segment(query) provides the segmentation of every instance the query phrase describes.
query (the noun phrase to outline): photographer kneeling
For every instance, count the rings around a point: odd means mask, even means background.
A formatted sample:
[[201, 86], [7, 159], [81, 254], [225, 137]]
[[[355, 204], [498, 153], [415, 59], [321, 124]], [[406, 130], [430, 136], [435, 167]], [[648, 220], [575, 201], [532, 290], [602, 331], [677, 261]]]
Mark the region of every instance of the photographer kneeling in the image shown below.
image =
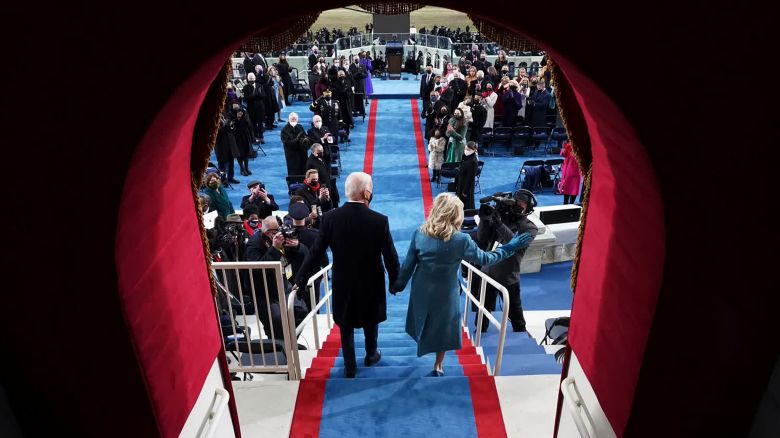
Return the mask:
[[[480, 220], [477, 238], [478, 246], [483, 249], [490, 250], [495, 242], [504, 243], [509, 242], [516, 233], [527, 233], [534, 237], [539, 233], [535, 224], [527, 217], [537, 204], [536, 199], [532, 192], [521, 189], [510, 198], [508, 192], [494, 195], [480, 200], [482, 204], [479, 211]], [[509, 296], [509, 310], [509, 319], [515, 332], [527, 331], [521, 303], [520, 286], [520, 269], [522, 258], [528, 245], [518, 250], [513, 256], [495, 265], [482, 267], [482, 271], [502, 285], [507, 288]], [[499, 290], [487, 283], [484, 305], [490, 311], [494, 311]], [[489, 324], [486, 318], [483, 318], [482, 331], [486, 332]], [[489, 205], [490, 200], [496, 203], [496, 208]], [[475, 283], [473, 290], [478, 290], [479, 283]]]

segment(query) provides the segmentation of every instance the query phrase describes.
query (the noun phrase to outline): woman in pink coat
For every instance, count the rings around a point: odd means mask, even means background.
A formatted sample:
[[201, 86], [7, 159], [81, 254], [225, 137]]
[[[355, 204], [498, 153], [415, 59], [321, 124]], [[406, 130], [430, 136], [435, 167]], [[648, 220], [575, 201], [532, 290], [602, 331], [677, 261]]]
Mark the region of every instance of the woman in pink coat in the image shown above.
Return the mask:
[[564, 204], [573, 204], [579, 192], [581, 185], [581, 173], [576, 159], [573, 153], [572, 147], [570, 142], [566, 141], [560, 155], [564, 157], [564, 161], [561, 167], [561, 180], [559, 184], [559, 191], [564, 195]]

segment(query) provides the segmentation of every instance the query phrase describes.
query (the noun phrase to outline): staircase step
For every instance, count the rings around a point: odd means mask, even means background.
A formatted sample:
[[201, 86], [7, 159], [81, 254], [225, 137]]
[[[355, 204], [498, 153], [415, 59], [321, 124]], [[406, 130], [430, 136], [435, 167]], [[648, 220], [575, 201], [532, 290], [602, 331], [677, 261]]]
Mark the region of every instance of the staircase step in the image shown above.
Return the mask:
[[[388, 347], [380, 346], [383, 356], [416, 356], [417, 351], [417, 347]], [[318, 352], [318, 357], [338, 357], [342, 356], [341, 348], [323, 348]], [[461, 354], [476, 354], [476, 347], [464, 347], [461, 351], [460, 349]], [[452, 356], [456, 355], [456, 351], [448, 351], [444, 356]], [[356, 351], [356, 354], [361, 352]]]
[[[417, 342], [407, 336], [406, 340], [397, 339], [385, 340], [379, 339], [378, 344], [380, 349], [386, 347], [412, 347], [416, 348]], [[365, 343], [363, 339], [355, 339], [355, 349], [361, 349], [365, 348]]]
[[[502, 359], [502, 365], [498, 375], [502, 376], [519, 375], [559, 374], [562, 372], [562, 365], [557, 363], [552, 355], [544, 354], [505, 354]], [[494, 362], [491, 359], [491, 367]]]
[[[431, 372], [433, 367], [421, 366], [423, 367], [391, 366], [386, 367], [358, 368], [356, 378], [394, 378], [427, 377]], [[457, 365], [450, 366], [446, 365], [443, 367], [445, 375], [452, 376], [484, 376], [488, 375], [486, 365], [478, 364], [468, 364], [463, 366]], [[334, 367], [330, 370], [329, 379], [344, 379], [345, 368], [341, 367]], [[317, 369], [310, 369], [306, 375], [306, 379], [313, 378], [322, 378], [320, 373], [311, 373], [319, 370]]]
[[[444, 437], [477, 437], [470, 384], [472, 379], [465, 377], [435, 377], [390, 379], [376, 378], [332, 379], [327, 382], [327, 402], [323, 407], [319, 433], [319, 438], [339, 438], [356, 436], [393, 437], [439, 436]], [[503, 429], [494, 435], [506, 436]], [[491, 379], [489, 376], [477, 379]]]
[[[413, 367], [427, 366], [432, 368], [435, 361], [435, 355], [432, 354], [420, 357], [414, 356], [390, 356], [382, 349], [382, 357], [380, 361], [373, 366], [389, 367], [393, 366], [402, 367], [408, 366]], [[476, 355], [465, 355], [458, 358], [450, 357], [451, 363], [482, 364], [482, 360], [480, 356]], [[344, 367], [344, 359], [341, 357], [337, 357], [333, 366], [340, 367]], [[358, 368], [364, 368], [362, 357], [358, 357]], [[312, 367], [316, 366], [318, 358], [315, 358], [312, 364]], [[325, 358], [328, 364], [332, 358]]]
[[[504, 347], [504, 355], [511, 354], [538, 354], [545, 353], [544, 348], [533, 343], [523, 343], [519, 345], [510, 345]], [[492, 358], [495, 358], [498, 347], [496, 346], [488, 346], [482, 345], [483, 349], [486, 355]]]

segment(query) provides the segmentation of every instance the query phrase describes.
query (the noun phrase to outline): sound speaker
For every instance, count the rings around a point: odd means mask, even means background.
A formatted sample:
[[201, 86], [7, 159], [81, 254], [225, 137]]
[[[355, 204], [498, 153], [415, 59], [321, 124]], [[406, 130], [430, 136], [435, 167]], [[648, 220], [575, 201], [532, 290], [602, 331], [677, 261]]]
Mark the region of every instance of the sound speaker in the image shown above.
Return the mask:
[[542, 223], [546, 225], [550, 225], [554, 224], [576, 222], [580, 221], [581, 207], [575, 206], [576, 207], [571, 207], [553, 210], [539, 211], [539, 217]]

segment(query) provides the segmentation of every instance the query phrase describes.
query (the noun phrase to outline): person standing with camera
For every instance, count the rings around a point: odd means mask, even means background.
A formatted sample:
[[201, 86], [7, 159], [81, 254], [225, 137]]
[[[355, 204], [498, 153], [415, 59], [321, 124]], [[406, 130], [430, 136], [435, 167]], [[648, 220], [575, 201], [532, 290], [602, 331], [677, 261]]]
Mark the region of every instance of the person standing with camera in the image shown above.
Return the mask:
[[269, 195], [266, 191], [265, 186], [261, 181], [253, 180], [247, 184], [250, 194], [242, 197], [241, 208], [244, 209], [251, 205], [256, 207], [258, 211], [258, 218], [263, 219], [271, 215], [275, 211], [279, 210], [279, 207], [275, 201], [273, 195]]
[[308, 169], [304, 181], [304, 186], [298, 189], [294, 194], [302, 197], [308, 208], [319, 217], [324, 213], [332, 209], [329, 188], [325, 186], [321, 185], [318, 171], [314, 169]]
[[323, 144], [315, 143], [311, 148], [311, 154], [306, 163], [306, 170], [317, 170], [320, 180], [327, 189], [331, 200], [331, 208], [337, 208], [339, 204], [339, 194], [336, 182], [336, 179], [331, 176], [331, 166], [325, 159]]
[[[501, 244], [508, 242], [518, 233], [526, 233], [533, 238], [538, 234], [538, 228], [528, 217], [537, 204], [535, 196], [529, 190], [519, 189], [512, 198], [498, 197], [494, 196], [487, 198], [496, 201], [503, 212], [484, 203], [480, 208], [479, 216], [480, 220], [477, 240], [481, 248], [491, 248], [497, 242]], [[509, 296], [509, 319], [515, 332], [525, 332], [526, 328], [521, 302], [520, 285], [520, 271], [522, 258], [531, 242], [531, 239], [519, 249], [513, 256], [495, 265], [482, 267], [482, 271], [502, 285], [507, 288]], [[499, 290], [487, 283], [484, 304], [487, 310], [494, 311]], [[483, 318], [482, 331], [486, 332], [489, 325], [487, 320]]]

